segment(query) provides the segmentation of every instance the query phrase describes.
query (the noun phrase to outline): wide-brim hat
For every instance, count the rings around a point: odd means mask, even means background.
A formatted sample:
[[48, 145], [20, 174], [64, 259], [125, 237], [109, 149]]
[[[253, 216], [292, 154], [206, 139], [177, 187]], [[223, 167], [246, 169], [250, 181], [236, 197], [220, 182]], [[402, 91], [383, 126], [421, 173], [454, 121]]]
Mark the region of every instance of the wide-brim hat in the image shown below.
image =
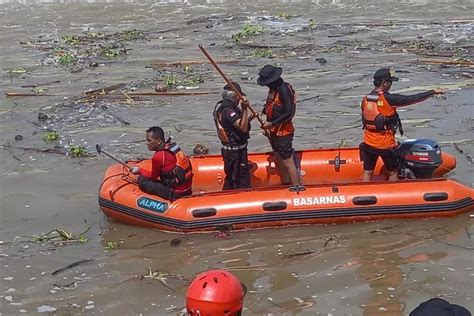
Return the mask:
[[465, 308], [459, 305], [451, 304], [445, 300], [440, 298], [434, 298], [422, 303], [414, 310], [408, 315], [413, 316], [471, 316], [471, 313]]
[[262, 86], [266, 86], [271, 83], [279, 79], [282, 73], [282, 69], [281, 67], [277, 67], [270, 65], [266, 65], [260, 70], [259, 74], [259, 78], [257, 79], [257, 83]]

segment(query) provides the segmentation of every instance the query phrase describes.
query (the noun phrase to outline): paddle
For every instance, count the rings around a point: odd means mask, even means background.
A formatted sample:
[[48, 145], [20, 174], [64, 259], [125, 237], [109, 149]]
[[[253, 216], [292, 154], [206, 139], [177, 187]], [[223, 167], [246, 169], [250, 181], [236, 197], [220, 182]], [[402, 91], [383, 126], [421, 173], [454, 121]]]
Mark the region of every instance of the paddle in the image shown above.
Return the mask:
[[[234, 85], [228, 78], [225, 74], [219, 67], [203, 46], [199, 44], [198, 46], [201, 51], [207, 57], [209, 61], [226, 82], [228, 84], [232, 91], [234, 91], [241, 100], [244, 96], [238, 91]], [[262, 119], [253, 107], [252, 107], [249, 103], [248, 108], [256, 118], [259, 121], [260, 125], [264, 125], [264, 121]]]
[[107, 156], [119, 163], [126, 167], [130, 170], [133, 168], [126, 163], [108, 152], [106, 150], [102, 149], [102, 145], [100, 144], [96, 144], [96, 149], [99, 154], [103, 153]]

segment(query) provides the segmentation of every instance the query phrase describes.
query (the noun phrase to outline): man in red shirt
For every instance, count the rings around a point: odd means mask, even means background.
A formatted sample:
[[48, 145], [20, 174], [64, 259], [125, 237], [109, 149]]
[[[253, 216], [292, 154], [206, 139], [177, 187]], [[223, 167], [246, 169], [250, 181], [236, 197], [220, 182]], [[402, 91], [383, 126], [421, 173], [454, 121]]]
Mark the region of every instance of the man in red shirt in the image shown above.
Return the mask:
[[151, 151], [156, 151], [152, 158], [152, 167], [151, 171], [142, 169], [136, 166], [132, 168], [131, 173], [139, 175], [138, 180], [139, 188], [143, 191], [150, 194], [157, 195], [165, 199], [172, 201], [178, 198], [192, 194], [192, 168], [189, 160], [180, 148], [176, 144], [165, 141], [164, 132], [161, 127], [155, 126], [149, 128], [146, 132], [147, 147]]

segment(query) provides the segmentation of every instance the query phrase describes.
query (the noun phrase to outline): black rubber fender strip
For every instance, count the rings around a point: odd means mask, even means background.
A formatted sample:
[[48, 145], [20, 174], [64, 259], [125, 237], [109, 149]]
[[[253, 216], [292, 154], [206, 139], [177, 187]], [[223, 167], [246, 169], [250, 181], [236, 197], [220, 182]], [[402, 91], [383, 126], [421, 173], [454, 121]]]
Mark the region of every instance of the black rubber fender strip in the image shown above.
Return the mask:
[[372, 205], [377, 203], [377, 197], [375, 196], [357, 196], [352, 199], [353, 204], [356, 205]]
[[214, 216], [217, 214], [217, 210], [214, 208], [204, 208], [202, 209], [198, 209], [192, 210], [192, 213], [193, 217], [198, 218], [209, 217]]
[[288, 204], [284, 201], [279, 201], [277, 202], [267, 202], [263, 203], [263, 209], [266, 211], [279, 211], [287, 209]]
[[448, 199], [449, 197], [448, 193], [444, 192], [433, 192], [431, 193], [425, 193], [423, 197], [425, 201], [444, 201]]

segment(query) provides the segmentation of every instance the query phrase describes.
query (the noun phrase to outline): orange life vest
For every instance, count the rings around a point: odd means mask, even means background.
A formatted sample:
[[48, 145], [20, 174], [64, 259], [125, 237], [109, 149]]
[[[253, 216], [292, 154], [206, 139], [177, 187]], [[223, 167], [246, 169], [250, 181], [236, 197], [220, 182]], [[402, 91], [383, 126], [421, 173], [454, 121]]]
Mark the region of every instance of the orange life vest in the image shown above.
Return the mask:
[[161, 177], [167, 180], [172, 188], [177, 188], [177, 187], [187, 183], [191, 184], [193, 176], [192, 167], [191, 162], [181, 149], [176, 143], [167, 142], [164, 149], [165, 150], [173, 154], [176, 159], [176, 165], [170, 172], [162, 173]]
[[[292, 118], [294, 117], [296, 110], [296, 94], [293, 88], [290, 84], [285, 82], [284, 84], [289, 88], [291, 94], [292, 100], [292, 115], [287, 121], [283, 122], [278, 125], [271, 128], [270, 132], [278, 136], [286, 136], [292, 134], [295, 130], [292, 122]], [[279, 106], [283, 106], [278, 89], [277, 91], [270, 91], [268, 94], [265, 106], [265, 111], [267, 118], [272, 118], [274, 108]]]
[[364, 130], [364, 142], [373, 147], [383, 149], [387, 149], [396, 146], [395, 133], [398, 128], [400, 132], [403, 136], [403, 131], [398, 114], [395, 108], [391, 106], [387, 100], [385, 99], [383, 91], [379, 91], [374, 94], [370, 94], [363, 98], [361, 105], [362, 115], [362, 121]]

